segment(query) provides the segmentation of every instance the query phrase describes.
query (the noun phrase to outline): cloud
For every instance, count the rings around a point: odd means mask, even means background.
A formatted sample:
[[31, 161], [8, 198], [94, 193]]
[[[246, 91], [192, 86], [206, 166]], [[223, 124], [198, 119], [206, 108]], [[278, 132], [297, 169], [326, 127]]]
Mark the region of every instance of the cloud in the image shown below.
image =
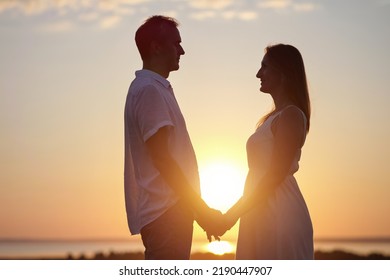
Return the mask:
[[240, 12], [230, 10], [228, 11], [224, 11], [219, 13], [215, 11], [211, 10], [205, 10], [207, 11], [203, 11], [192, 13], [190, 16], [192, 19], [200, 21], [216, 18], [221, 18], [225, 20], [235, 20], [250, 21], [254, 20], [258, 18], [258, 16], [257, 12], [251, 11], [238, 11]]
[[91, 22], [95, 21], [99, 19], [100, 15], [98, 12], [92, 11], [94, 12], [89, 12], [83, 13], [78, 16], [78, 19], [83, 22]]
[[41, 28], [42, 31], [52, 33], [57, 33], [66, 32], [72, 29], [73, 27], [73, 23], [69, 21], [63, 20], [65, 21], [60, 21], [52, 23], [47, 24], [42, 27]]
[[0, 1], [0, 13], [5, 11], [14, 9], [15, 10], [19, 10], [23, 12], [23, 13], [27, 15], [40, 13], [46, 9], [46, 5], [43, 1], [35, 0], [28, 0], [24, 1], [14, 0], [2, 0], [4, 1]]
[[226, 8], [232, 5], [233, 1], [231, 0], [189, 0], [189, 5], [194, 8], [199, 9], [214, 10], [218, 10]]
[[222, 13], [221, 14], [222, 18], [223, 18], [226, 20], [232, 20], [237, 19], [245, 21], [250, 21], [254, 20], [258, 17], [258, 13], [255, 11], [237, 11], [229, 10], [231, 11], [226, 11]]
[[255, 20], [258, 16], [257, 12], [251, 11], [244, 11], [239, 13], [238, 14], [238, 18], [245, 21], [250, 21]]
[[76, 10], [82, 8], [88, 7], [92, 5], [92, 0], [32, 0], [2, 0], [0, 3], [0, 13], [9, 10], [16, 10], [21, 12], [26, 15], [39, 14], [51, 10], [56, 10], [61, 13], [68, 9], [72, 10]]
[[200, 21], [217, 18], [225, 20], [235, 20], [250, 21], [256, 19], [258, 16], [256, 11], [245, 9], [245, 1], [239, 0], [234, 1], [230, 0], [189, 0], [188, 2], [189, 8], [194, 10], [190, 16], [192, 19]]
[[262, 2], [257, 5], [261, 8], [279, 10], [288, 8], [291, 4], [292, 3], [291, 0], [267, 0]]
[[216, 12], [211, 10], [207, 10], [207, 11], [196, 12], [191, 14], [190, 17], [193, 19], [201, 21], [206, 19], [215, 18], [216, 16]]
[[9, 10], [17, 10], [27, 15], [36, 14], [42, 13], [51, 10], [62, 11], [67, 10], [80, 11], [84, 9], [93, 9], [101, 11], [115, 11], [119, 12], [129, 6], [132, 6], [152, 1], [150, 0], [0, 0], [0, 13]]
[[177, 11], [173, 10], [169, 10], [171, 11], [165, 11], [161, 12], [161, 14], [169, 17], [176, 18], [179, 16]]
[[[0, 14], [9, 11], [27, 16], [35, 16], [45, 13], [55, 18], [51, 21], [57, 21], [57, 27], [48, 22], [47, 30], [57, 31], [62, 31], [70, 30], [79, 23], [88, 23], [96, 26], [102, 29], [114, 28], [120, 24], [125, 16], [139, 14], [145, 14], [153, 7], [159, 7], [161, 2], [154, 0], [0, 0]], [[277, 11], [300, 12], [309, 12], [318, 8], [319, 5], [309, 2], [313, 0], [305, 0], [308, 2], [297, 2], [297, 0], [263, 0], [255, 2], [248, 0], [166, 0], [164, 4], [170, 15], [175, 17], [183, 14], [188, 14], [191, 19], [200, 21], [212, 19], [229, 20], [252, 21], [257, 19], [262, 10], [267, 9], [271, 9]], [[73, 21], [72, 25], [65, 25], [66, 20]]]
[[291, 0], [265, 0], [258, 4], [258, 6], [262, 9], [271, 9], [277, 11], [285, 11], [306, 12], [310, 12], [319, 8], [319, 5], [309, 2], [302, 2], [296, 3], [295, 1]]
[[[60, 20], [55, 23], [46, 23], [47, 26], [42, 29], [51, 32], [59, 31], [57, 32], [69, 31], [78, 21], [84, 23], [94, 23], [101, 28], [104, 29], [112, 28], [118, 25], [121, 21], [123, 17], [134, 13], [134, 7], [137, 5], [151, 1], [149, 0], [0, 0], [0, 14], [10, 10], [26, 16], [36, 16], [41, 14], [54, 12], [55, 20]], [[74, 24], [69, 24], [66, 20], [72, 21], [65, 16], [68, 15], [72, 15], [73, 17]]]
[[293, 7], [294, 10], [300, 12], [310, 12], [315, 10], [320, 7], [313, 3], [300, 3], [298, 4], [294, 4]]
[[104, 18], [100, 21], [100, 27], [103, 29], [110, 29], [118, 25], [122, 18], [120, 16], [116, 15], [111, 15], [113, 16], [108, 16]]

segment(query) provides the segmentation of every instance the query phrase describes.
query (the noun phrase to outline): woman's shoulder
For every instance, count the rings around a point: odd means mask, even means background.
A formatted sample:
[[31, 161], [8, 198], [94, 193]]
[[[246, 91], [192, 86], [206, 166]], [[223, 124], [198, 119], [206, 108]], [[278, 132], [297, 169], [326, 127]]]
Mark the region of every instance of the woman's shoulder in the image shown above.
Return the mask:
[[273, 133], [274, 132], [276, 132], [277, 128], [280, 127], [284, 128], [288, 127], [292, 127], [297, 129], [306, 127], [306, 121], [307, 123], [306, 117], [303, 111], [298, 107], [294, 105], [289, 105], [279, 111], [278, 115], [274, 120], [272, 126]]
[[284, 117], [284, 118], [302, 120], [306, 120], [306, 117], [304, 113], [298, 106], [294, 105], [288, 105], [280, 111], [280, 115]]

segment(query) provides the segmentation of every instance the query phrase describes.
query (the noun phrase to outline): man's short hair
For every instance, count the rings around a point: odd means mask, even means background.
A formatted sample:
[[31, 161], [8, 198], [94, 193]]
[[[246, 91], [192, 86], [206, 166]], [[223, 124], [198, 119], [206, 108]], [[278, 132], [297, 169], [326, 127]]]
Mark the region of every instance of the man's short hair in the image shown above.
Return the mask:
[[140, 26], [136, 32], [135, 37], [136, 44], [140, 54], [143, 60], [148, 58], [150, 54], [150, 47], [152, 42], [155, 41], [159, 42], [163, 42], [167, 31], [170, 28], [176, 28], [179, 24], [175, 19], [170, 17], [159, 15], [154, 16], [150, 17]]

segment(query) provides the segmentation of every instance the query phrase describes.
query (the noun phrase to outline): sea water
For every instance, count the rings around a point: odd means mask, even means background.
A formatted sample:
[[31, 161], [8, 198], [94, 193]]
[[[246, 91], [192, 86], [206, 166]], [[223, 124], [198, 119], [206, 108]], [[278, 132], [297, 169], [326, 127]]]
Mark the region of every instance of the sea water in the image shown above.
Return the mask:
[[[64, 240], [0, 240], [0, 259], [59, 258], [66, 258], [70, 256], [74, 258], [79, 258], [83, 256], [87, 258], [91, 258], [97, 254], [124, 253], [132, 253], [143, 252], [144, 248], [142, 242], [139, 238], [134, 238], [130, 240], [78, 240], [74, 241]], [[377, 240], [373, 239], [367, 240], [350, 240], [346, 239], [340, 240], [332, 239], [330, 240], [321, 240], [315, 241], [315, 251], [320, 250], [326, 252], [336, 250], [340, 250], [361, 255], [365, 255], [373, 253], [377, 253], [386, 255], [390, 255], [390, 240]], [[208, 242], [201, 240], [194, 240], [192, 247], [192, 253], [202, 252], [203, 253], [209, 252]], [[235, 251], [235, 241], [227, 241], [232, 247], [231, 253]]]

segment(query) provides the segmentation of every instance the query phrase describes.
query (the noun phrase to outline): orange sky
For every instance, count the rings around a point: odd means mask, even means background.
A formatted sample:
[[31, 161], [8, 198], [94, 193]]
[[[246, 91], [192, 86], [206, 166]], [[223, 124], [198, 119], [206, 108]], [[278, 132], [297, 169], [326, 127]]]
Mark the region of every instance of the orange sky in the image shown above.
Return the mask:
[[[140, 22], [151, 14], [164, 13], [177, 17], [181, 23], [180, 29], [186, 54], [181, 60], [181, 70], [171, 74], [170, 78], [185, 118], [198, 158], [201, 174], [211, 165], [237, 170], [220, 176], [221, 183], [231, 175], [230, 181], [244, 180], [246, 171], [246, 141], [253, 132], [257, 122], [271, 107], [270, 97], [259, 92], [259, 82], [255, 77], [266, 45], [278, 42], [291, 43], [301, 50], [306, 66], [313, 106], [312, 125], [303, 153], [297, 177], [311, 214], [316, 237], [390, 236], [390, 225], [388, 221], [390, 189], [388, 170], [390, 155], [390, 117], [388, 87], [390, 34], [384, 30], [390, 23], [390, 6], [383, 1], [320, 1], [303, 3], [296, 1], [184, 1], [180, 2], [134, 1], [88, 2], [63, 1], [48, 5], [35, 0], [27, 2], [17, 1], [0, 2], [0, 62], [0, 125], [2, 132], [0, 139], [0, 238], [128, 238], [123, 195], [123, 108], [128, 86], [141, 62], [133, 41], [133, 35]], [[242, 184], [236, 183], [224, 208], [242, 191]], [[217, 184], [212, 193], [225, 192], [224, 184]], [[220, 198], [211, 196], [205, 199], [220, 206]], [[233, 231], [228, 237], [236, 236]]]

